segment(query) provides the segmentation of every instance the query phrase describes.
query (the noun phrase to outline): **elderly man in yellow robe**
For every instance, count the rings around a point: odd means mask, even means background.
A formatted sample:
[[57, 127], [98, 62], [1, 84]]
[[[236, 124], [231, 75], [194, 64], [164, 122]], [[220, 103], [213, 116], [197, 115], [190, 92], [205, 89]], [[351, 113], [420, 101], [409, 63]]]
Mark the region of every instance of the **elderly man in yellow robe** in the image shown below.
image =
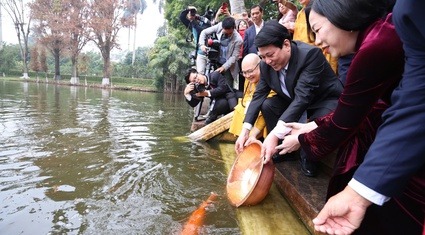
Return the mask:
[[[241, 66], [243, 75], [245, 76], [244, 93], [243, 97], [239, 99], [238, 105], [234, 107], [234, 115], [232, 121], [230, 125], [229, 132], [237, 136], [241, 133], [242, 129], [243, 122], [245, 118], [246, 111], [253, 97], [257, 84], [260, 79], [260, 68], [259, 66], [261, 59], [257, 54], [252, 53], [245, 56], [242, 62]], [[261, 112], [260, 113], [250, 133], [250, 139], [255, 140], [259, 138], [267, 136], [266, 124]], [[275, 95], [276, 93], [272, 90], [268, 97]]]

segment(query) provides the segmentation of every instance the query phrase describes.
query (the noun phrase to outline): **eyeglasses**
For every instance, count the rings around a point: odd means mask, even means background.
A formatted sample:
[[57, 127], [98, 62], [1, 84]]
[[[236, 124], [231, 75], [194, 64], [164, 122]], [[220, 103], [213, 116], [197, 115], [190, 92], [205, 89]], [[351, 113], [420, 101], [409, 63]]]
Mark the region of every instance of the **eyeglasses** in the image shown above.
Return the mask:
[[253, 73], [260, 63], [258, 63], [254, 68], [249, 70], [243, 71], [242, 70], [242, 74], [245, 76], [250, 75]]
[[195, 73], [195, 77], [194, 75], [193, 79], [189, 79], [191, 83], [192, 81], [193, 83], [197, 81], [198, 77], [198, 74], [200, 73]]

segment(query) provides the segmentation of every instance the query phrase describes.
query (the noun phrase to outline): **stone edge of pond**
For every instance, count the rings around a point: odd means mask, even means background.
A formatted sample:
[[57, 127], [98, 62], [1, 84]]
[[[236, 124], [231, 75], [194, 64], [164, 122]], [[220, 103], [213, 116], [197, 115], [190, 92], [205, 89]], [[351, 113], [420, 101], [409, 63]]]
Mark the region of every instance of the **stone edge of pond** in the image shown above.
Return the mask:
[[88, 85], [81, 83], [73, 84], [69, 82], [61, 80], [56, 81], [54, 80], [47, 81], [47, 82], [43, 80], [23, 79], [19, 78], [19, 79], [12, 78], [10, 79], [3, 79], [5, 80], [22, 82], [37, 83], [48, 84], [59, 85], [72, 86], [87, 87], [91, 88], [108, 89], [122, 90], [135, 91], [146, 92], [161, 93], [161, 91], [158, 91], [154, 89], [148, 88], [139, 87], [116, 85], [105, 85], [97, 84], [91, 83], [93, 84], [86, 84]]

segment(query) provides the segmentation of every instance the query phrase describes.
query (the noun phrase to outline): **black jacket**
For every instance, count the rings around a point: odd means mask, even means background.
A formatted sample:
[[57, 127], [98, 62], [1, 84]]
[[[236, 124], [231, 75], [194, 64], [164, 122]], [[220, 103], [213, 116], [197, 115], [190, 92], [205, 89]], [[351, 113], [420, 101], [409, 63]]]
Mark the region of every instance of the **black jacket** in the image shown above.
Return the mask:
[[285, 95], [282, 90], [279, 77], [279, 71], [276, 71], [262, 60], [260, 64], [261, 77], [248, 110], [244, 121], [253, 124], [257, 118], [263, 102], [269, 94], [270, 90], [274, 90], [288, 105], [287, 109], [282, 113], [279, 119], [285, 122], [297, 122], [305, 110], [317, 110], [322, 108], [335, 109], [340, 95], [343, 89], [343, 86], [336, 76], [320, 49], [316, 47], [297, 41], [292, 41], [291, 46], [291, 56], [286, 74], [285, 83], [291, 98]]
[[[218, 72], [214, 72], [210, 74], [209, 81], [209, 85], [205, 88], [210, 92], [211, 96], [211, 100], [215, 99], [216, 98], [226, 98], [226, 93], [231, 92], [232, 92], [227, 84], [223, 75]], [[202, 97], [197, 97], [196, 98], [195, 93], [191, 93], [192, 98], [189, 102], [186, 98], [186, 100], [190, 106], [194, 107], [201, 101]]]

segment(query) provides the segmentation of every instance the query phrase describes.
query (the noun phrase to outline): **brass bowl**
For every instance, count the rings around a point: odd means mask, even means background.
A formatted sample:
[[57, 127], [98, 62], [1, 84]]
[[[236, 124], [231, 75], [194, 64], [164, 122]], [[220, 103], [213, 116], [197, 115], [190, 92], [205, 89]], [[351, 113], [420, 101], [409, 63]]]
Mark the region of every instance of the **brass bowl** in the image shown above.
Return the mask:
[[253, 143], [247, 146], [244, 150], [236, 159], [228, 176], [226, 190], [227, 188], [227, 195], [229, 200], [232, 205], [238, 207], [242, 205], [254, 205], [260, 203], [267, 195], [273, 182], [274, 170], [275, 170], [272, 160], [264, 166], [263, 159], [261, 156], [261, 142], [257, 143]]

